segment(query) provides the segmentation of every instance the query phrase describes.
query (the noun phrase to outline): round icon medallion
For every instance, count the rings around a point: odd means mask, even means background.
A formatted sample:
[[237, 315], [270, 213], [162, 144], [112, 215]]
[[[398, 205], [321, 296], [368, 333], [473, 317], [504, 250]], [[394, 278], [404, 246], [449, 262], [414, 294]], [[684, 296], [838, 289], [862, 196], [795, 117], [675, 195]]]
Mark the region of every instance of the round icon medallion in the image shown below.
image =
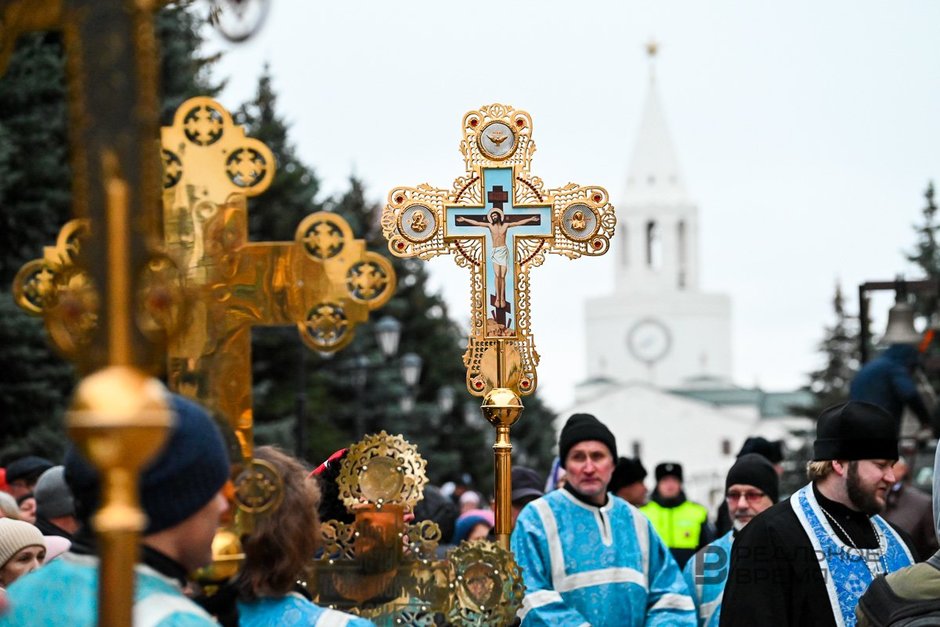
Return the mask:
[[598, 217], [594, 209], [583, 203], [575, 203], [566, 208], [563, 213], [561, 226], [565, 235], [571, 239], [577, 241], [587, 241], [596, 233], [598, 225]]
[[437, 229], [436, 217], [433, 211], [428, 207], [424, 205], [416, 204], [408, 207], [400, 215], [399, 222], [401, 233], [408, 239], [413, 242], [418, 243], [426, 241], [434, 235]]
[[496, 160], [502, 160], [510, 157], [515, 150], [516, 146], [516, 137], [514, 132], [506, 123], [499, 121], [493, 121], [486, 125], [481, 131], [478, 136], [478, 144], [482, 153], [488, 158]]

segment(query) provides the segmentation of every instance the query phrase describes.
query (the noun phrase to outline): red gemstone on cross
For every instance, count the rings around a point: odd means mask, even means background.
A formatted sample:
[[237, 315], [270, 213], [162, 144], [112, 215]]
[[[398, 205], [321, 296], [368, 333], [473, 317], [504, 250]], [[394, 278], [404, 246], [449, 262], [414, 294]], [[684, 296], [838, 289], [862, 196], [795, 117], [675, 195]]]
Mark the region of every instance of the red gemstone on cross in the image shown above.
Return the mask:
[[600, 202], [602, 198], [600, 194], [595, 194], [593, 197], [594, 202]]
[[398, 203], [402, 203], [404, 200], [403, 196], [397, 196], [395, 200], [397, 204]]
[[522, 127], [525, 125], [525, 120], [521, 118], [518, 118], [516, 121], [516, 125], [521, 128]]
[[469, 123], [471, 127], [475, 127], [477, 126], [479, 122], [477, 119], [473, 118], [474, 119], [471, 119]]
[[405, 244], [402, 242], [398, 242], [396, 246], [399, 250], [403, 250], [405, 248]]

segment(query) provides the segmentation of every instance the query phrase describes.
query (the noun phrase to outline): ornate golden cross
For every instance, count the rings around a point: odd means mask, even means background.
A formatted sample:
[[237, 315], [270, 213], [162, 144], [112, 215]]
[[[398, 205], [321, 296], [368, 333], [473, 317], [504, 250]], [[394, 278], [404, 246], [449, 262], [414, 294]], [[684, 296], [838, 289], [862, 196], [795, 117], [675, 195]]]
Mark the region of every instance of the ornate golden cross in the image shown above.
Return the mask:
[[472, 395], [484, 396], [483, 413], [497, 427], [496, 456], [496, 535], [508, 548], [511, 444], [508, 431], [523, 409], [519, 398], [536, 390], [538, 356], [531, 333], [529, 271], [542, 264], [548, 252], [573, 258], [605, 254], [617, 221], [604, 188], [570, 183], [564, 187], [546, 189], [541, 179], [529, 173], [535, 145], [531, 138], [532, 120], [527, 112], [494, 103], [464, 115], [462, 149], [466, 172], [455, 180], [451, 190], [427, 186], [394, 188], [389, 194], [381, 223], [393, 255], [426, 259], [452, 253], [457, 264], [471, 271], [471, 331], [464, 362], [467, 367], [467, 386]]
[[[385, 304], [395, 291], [396, 277], [390, 262], [380, 255], [366, 250], [364, 240], [355, 239], [348, 223], [335, 213], [312, 213], [298, 225], [293, 242], [249, 242], [247, 230], [247, 198], [262, 193], [274, 178], [275, 157], [263, 143], [247, 136], [220, 104], [208, 98], [193, 98], [176, 111], [173, 125], [162, 129], [164, 254], [152, 260], [146, 269], [146, 297], [136, 316], [145, 328], [167, 331], [167, 365], [169, 386], [226, 416], [236, 434], [245, 460], [252, 459], [251, 327], [266, 325], [295, 325], [306, 345], [324, 353], [339, 350], [352, 340], [356, 325], [367, 320], [369, 311]], [[73, 265], [88, 224], [75, 220], [62, 229], [57, 246], [47, 248], [43, 258], [25, 264], [14, 281], [17, 303], [32, 314], [43, 315], [56, 345], [69, 355], [83, 351], [96, 324], [93, 296], [87, 296], [87, 277]], [[87, 307], [67, 305], [91, 299]]]
[[385, 304], [394, 292], [396, 281], [391, 263], [381, 255], [367, 251], [363, 240], [355, 239], [347, 222], [334, 213], [320, 212], [308, 216], [298, 225], [293, 242], [248, 242], [246, 197], [260, 195], [273, 179], [275, 164], [272, 152], [258, 140], [246, 137], [242, 128], [234, 125], [227, 110], [209, 98], [194, 98], [178, 109], [172, 126], [162, 128], [164, 172], [164, 223], [167, 255], [174, 260], [187, 292], [195, 295], [168, 349], [169, 385], [222, 412], [236, 428], [245, 458], [251, 457], [251, 327], [265, 325], [296, 325], [305, 344], [321, 352], [335, 352], [350, 342], [356, 325], [367, 320], [369, 311]]

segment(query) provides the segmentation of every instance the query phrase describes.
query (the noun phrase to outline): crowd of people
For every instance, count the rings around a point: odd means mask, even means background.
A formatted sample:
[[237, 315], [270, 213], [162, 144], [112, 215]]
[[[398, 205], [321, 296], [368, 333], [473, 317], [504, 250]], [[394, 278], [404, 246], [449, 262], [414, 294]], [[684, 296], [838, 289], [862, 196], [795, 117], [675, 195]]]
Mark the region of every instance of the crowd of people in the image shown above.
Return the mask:
[[[646, 489], [647, 470], [639, 459], [619, 457], [615, 436], [599, 418], [588, 414], [570, 415], [558, 439], [558, 462], [547, 475], [519, 465], [512, 469], [512, 549], [527, 588], [517, 620], [524, 626], [553, 625], [888, 625], [893, 618], [939, 611], [940, 568], [933, 500], [904, 481], [909, 467], [898, 455], [897, 419], [876, 404], [853, 400], [827, 409], [819, 418], [807, 485], [780, 501], [781, 444], [750, 437], [727, 474], [723, 506], [714, 513], [685, 497], [682, 464], [670, 460], [654, 466], [652, 493]], [[179, 396], [170, 395], [174, 418], [169, 442], [140, 477], [141, 502], [148, 519], [136, 572], [135, 625], [370, 625], [368, 620], [316, 605], [298, 580], [319, 549], [321, 520], [353, 521], [354, 515], [340, 501], [336, 481], [346, 450], [339, 450], [314, 470], [274, 447], [257, 447], [255, 457], [273, 466], [284, 479], [282, 502], [271, 515], [260, 517], [243, 539], [245, 562], [239, 573], [210, 596], [187, 577], [212, 561], [212, 540], [229, 505], [225, 497], [230, 465], [220, 434], [205, 409]], [[94, 625], [97, 612], [98, 557], [90, 520], [100, 503], [100, 480], [94, 468], [72, 447], [61, 466], [34, 455], [8, 463], [0, 480], [0, 625]], [[405, 518], [438, 522], [444, 547], [493, 537], [493, 506], [464, 475], [441, 486], [427, 486], [424, 500]]]

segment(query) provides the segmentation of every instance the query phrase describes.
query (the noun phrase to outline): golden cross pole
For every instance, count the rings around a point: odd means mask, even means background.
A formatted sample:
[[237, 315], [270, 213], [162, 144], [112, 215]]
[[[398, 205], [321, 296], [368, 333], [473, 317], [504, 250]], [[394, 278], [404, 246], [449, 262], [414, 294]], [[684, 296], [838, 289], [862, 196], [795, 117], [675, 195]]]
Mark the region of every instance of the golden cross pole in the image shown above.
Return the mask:
[[147, 334], [136, 322], [139, 302], [150, 300], [145, 277], [149, 258], [160, 237], [158, 206], [159, 160], [153, 149], [158, 127], [156, 39], [153, 24], [154, 3], [144, 0], [6, 0], [0, 4], [0, 71], [4, 70], [20, 34], [38, 30], [60, 30], [65, 44], [68, 83], [70, 148], [74, 214], [90, 223], [87, 246], [78, 262], [86, 271], [82, 284], [63, 298], [57, 313], [60, 330], [84, 325], [90, 335], [75, 361], [84, 376], [77, 389], [67, 420], [70, 436], [101, 472], [103, 505], [93, 520], [100, 546], [99, 624], [118, 627], [132, 624], [133, 568], [137, 560], [137, 540], [146, 523], [137, 496], [137, 473], [164, 441], [170, 422], [169, 410], [156, 382], [143, 372], [158, 364], [163, 354], [158, 337]]
[[535, 145], [531, 137], [533, 123], [528, 113], [506, 105], [492, 104], [464, 114], [461, 146], [466, 170], [448, 190], [424, 184], [417, 187], [396, 187], [390, 192], [381, 223], [393, 255], [426, 259], [452, 253], [457, 264], [471, 271], [471, 332], [463, 363], [467, 366], [467, 386], [472, 395], [483, 396], [482, 412], [496, 428], [494, 451], [496, 495], [496, 536], [501, 545], [508, 550], [511, 527], [511, 452], [510, 427], [518, 420], [523, 408], [520, 397], [534, 392], [537, 386], [536, 367], [539, 359], [531, 333], [529, 271], [543, 263], [546, 253], [560, 254], [572, 259], [585, 255], [596, 256], [606, 253], [617, 222], [606, 191], [602, 187], [570, 184], [560, 188], [546, 189], [541, 179], [531, 174], [530, 167]]

